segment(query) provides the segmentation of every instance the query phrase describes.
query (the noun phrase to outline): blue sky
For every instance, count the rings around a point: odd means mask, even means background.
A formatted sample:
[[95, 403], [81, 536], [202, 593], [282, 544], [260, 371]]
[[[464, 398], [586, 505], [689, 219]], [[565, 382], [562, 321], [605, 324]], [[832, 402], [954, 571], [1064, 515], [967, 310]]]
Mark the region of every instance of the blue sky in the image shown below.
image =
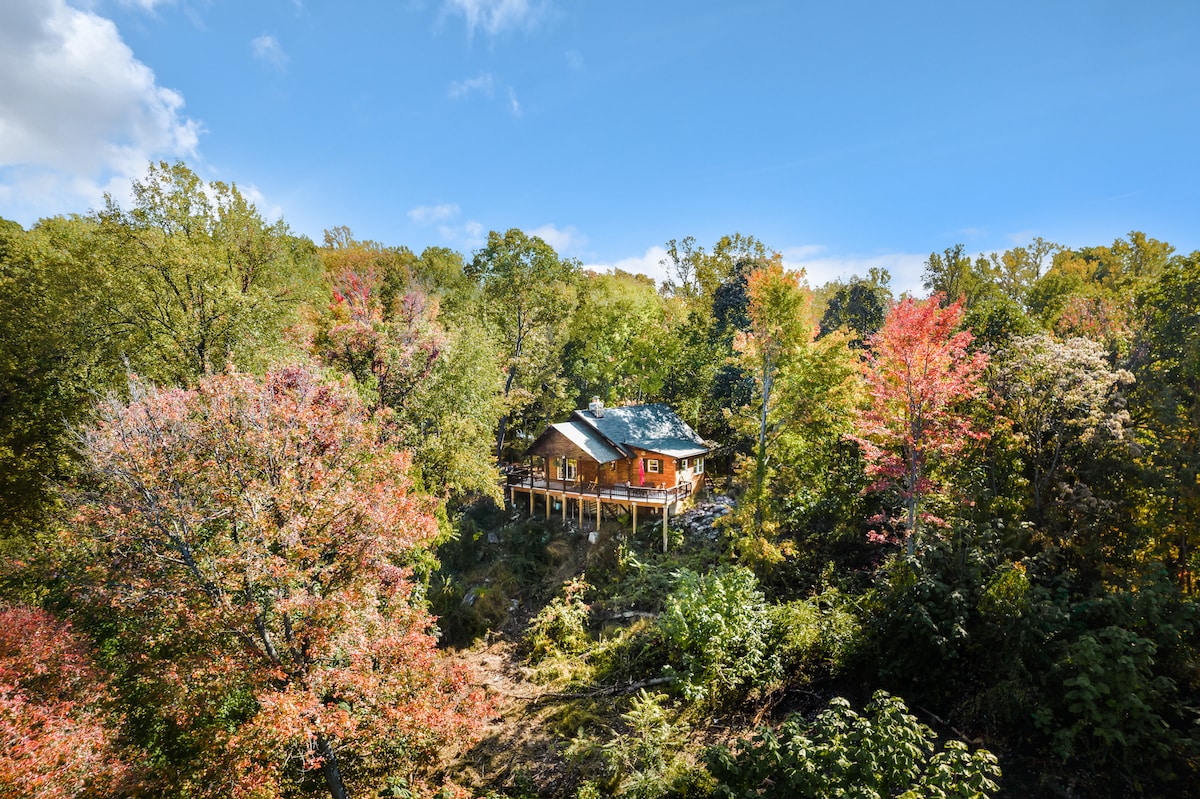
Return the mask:
[[469, 254], [492, 229], [523, 228], [587, 264], [656, 273], [664, 242], [692, 234], [705, 246], [734, 230], [756, 236], [818, 282], [881, 265], [892, 270], [896, 289], [917, 289], [923, 258], [961, 241], [972, 252], [1000, 251], [1038, 236], [1072, 246], [1108, 243], [1135, 228], [1189, 251], [1200, 247], [1200, 47], [1200, 4], [1189, 2], [743, 2], [737, 3], [514, 0], [420, 0], [360, 3], [307, 0], [5, 0], [0, 5], [0, 215], [28, 224], [41, 216], [96, 208], [105, 189], [122, 199], [149, 159], [184, 159], [207, 179], [237, 182], [266, 212], [319, 241], [324, 228], [346, 224], [359, 237], [412, 247], [448, 246]]

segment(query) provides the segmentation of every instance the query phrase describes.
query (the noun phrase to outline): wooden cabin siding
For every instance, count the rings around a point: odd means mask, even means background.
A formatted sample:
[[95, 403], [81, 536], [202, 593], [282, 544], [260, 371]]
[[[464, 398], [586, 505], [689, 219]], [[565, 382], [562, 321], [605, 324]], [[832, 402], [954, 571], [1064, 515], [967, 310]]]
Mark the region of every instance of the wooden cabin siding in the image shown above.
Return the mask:
[[582, 470], [584, 460], [594, 462], [589, 455], [564, 435], [551, 427], [529, 450], [528, 454], [541, 456], [550, 460], [563, 457], [578, 459]]

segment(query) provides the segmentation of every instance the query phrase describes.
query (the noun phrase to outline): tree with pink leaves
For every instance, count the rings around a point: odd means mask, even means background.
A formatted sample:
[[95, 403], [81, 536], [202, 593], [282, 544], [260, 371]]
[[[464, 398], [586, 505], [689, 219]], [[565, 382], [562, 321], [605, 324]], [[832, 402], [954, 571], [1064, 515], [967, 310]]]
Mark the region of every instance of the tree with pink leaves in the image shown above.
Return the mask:
[[19, 606], [0, 606], [0, 795], [62, 799], [129, 795], [133, 788], [132, 771], [122, 757], [117, 741], [117, 721], [105, 708], [108, 690], [102, 674], [93, 666], [90, 654], [70, 625], [41, 610]]
[[366, 409], [348, 388], [324, 383], [306, 369], [291, 367], [271, 372], [263, 379], [236, 373], [207, 377], [193, 390], [163, 390], [132, 383], [132, 402], [106, 401], [82, 442], [94, 489], [79, 496], [74, 531], [94, 567], [89, 598], [107, 603], [126, 624], [130, 657], [143, 664], [140, 679], [153, 686], [160, 714], [204, 750], [193, 793], [210, 796], [271, 797], [319, 779], [335, 799], [394, 776], [416, 782], [442, 746], [469, 739], [484, 715], [485, 704], [466, 673], [436, 651], [432, 619], [424, 609], [405, 564], [437, 534], [430, 500], [410, 492], [408, 455], [383, 444]]
[[943, 488], [931, 475], [931, 467], [960, 455], [971, 442], [988, 437], [974, 426], [964, 404], [984, 390], [980, 378], [988, 360], [985, 353], [967, 351], [973, 337], [970, 332], [956, 330], [963, 314], [961, 300], [942, 309], [940, 294], [923, 301], [905, 298], [892, 307], [882, 328], [869, 339], [869, 355], [863, 366], [869, 401], [859, 417], [857, 440], [866, 458], [868, 475], [874, 479], [867, 491], [897, 490], [905, 502], [907, 551], [913, 555], [921, 522], [940, 523], [939, 519], [922, 510], [922, 500]]

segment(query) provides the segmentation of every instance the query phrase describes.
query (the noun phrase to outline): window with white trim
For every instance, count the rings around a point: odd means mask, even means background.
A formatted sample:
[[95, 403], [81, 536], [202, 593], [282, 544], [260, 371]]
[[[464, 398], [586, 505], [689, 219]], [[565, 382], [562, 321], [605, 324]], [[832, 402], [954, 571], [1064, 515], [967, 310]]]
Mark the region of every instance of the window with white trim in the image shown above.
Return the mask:
[[694, 460], [694, 468], [696, 474], [700, 474], [704, 472], [704, 457], [699, 457]]
[[652, 473], [661, 473], [662, 469], [662, 463], [660, 459], [646, 459], [647, 472]]
[[564, 467], [564, 459], [558, 459], [557, 464], [557, 479], [564, 480], [576, 480], [578, 460], [569, 458], [565, 460], [565, 470]]

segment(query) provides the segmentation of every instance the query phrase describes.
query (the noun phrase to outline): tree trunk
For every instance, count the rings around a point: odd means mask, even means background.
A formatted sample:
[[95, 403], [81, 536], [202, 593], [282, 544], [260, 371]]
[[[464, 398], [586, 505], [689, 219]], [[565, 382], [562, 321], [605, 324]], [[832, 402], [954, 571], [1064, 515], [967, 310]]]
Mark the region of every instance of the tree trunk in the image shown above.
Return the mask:
[[319, 737], [317, 741], [318, 751], [323, 759], [321, 769], [326, 781], [332, 799], [349, 799], [349, 795], [345, 787], [335, 754], [331, 746], [323, 737]]

